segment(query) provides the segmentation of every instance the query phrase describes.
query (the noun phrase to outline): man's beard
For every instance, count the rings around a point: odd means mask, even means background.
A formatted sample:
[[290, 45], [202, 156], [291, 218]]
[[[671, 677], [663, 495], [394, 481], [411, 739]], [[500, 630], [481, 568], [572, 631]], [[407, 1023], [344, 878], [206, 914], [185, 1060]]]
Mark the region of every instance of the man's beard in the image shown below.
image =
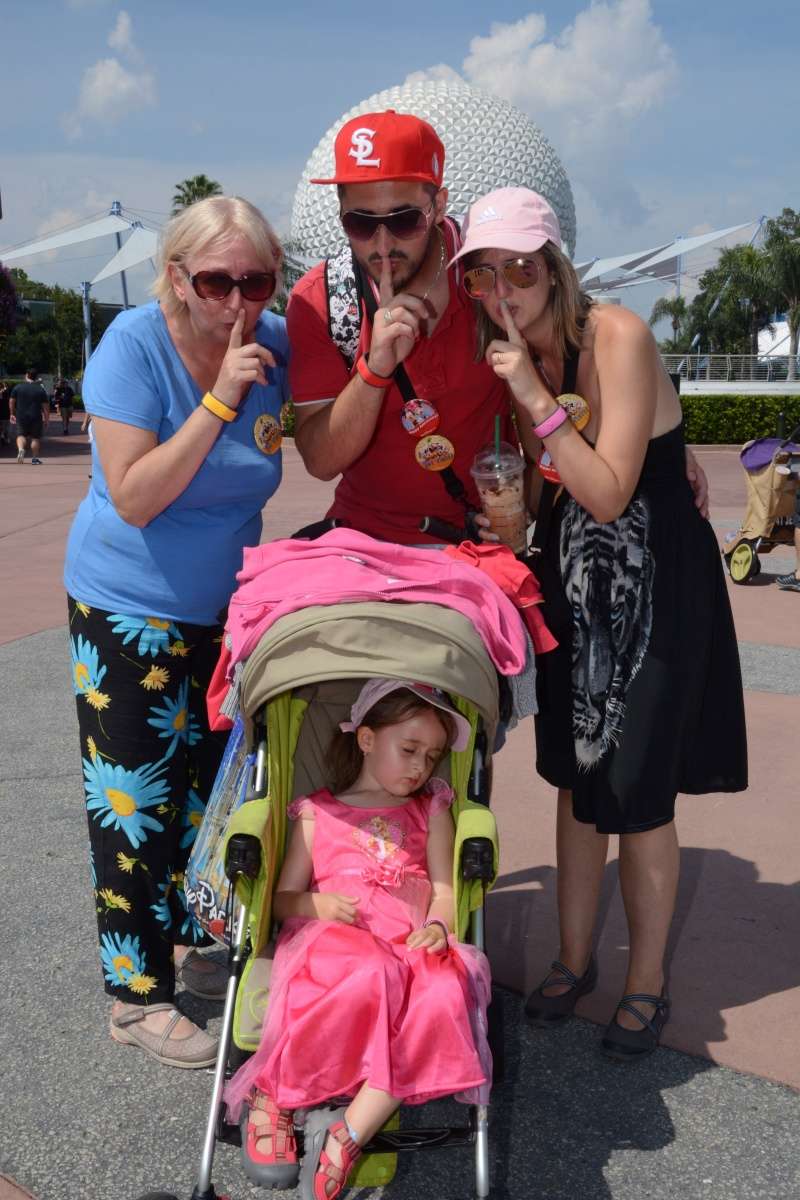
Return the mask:
[[[406, 289], [420, 271], [426, 261], [435, 232], [435, 226], [432, 226], [427, 240], [423, 249], [418, 257], [413, 259], [402, 251], [395, 248], [390, 251], [388, 257], [391, 262], [400, 262], [406, 267], [397, 274], [392, 273], [392, 283], [393, 293], [396, 294]], [[376, 254], [369, 256], [364, 266], [373, 280], [379, 284], [382, 268], [383, 256]]]

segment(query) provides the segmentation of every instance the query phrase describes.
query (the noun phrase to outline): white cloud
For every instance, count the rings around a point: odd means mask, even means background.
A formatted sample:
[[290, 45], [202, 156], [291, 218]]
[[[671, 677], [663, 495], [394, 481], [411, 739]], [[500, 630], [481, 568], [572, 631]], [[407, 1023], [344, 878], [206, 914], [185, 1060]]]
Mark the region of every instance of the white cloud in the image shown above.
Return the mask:
[[134, 57], [139, 54], [133, 40], [131, 19], [126, 10], [120, 10], [116, 24], [108, 37], [108, 45], [119, 52]]
[[69, 139], [74, 140], [83, 136], [85, 123], [93, 122], [109, 126], [117, 123], [130, 113], [149, 107], [154, 107], [157, 101], [156, 77], [147, 67], [133, 39], [132, 22], [126, 10], [120, 10], [115, 25], [108, 37], [108, 44], [133, 62], [131, 69], [123, 65], [117, 57], [102, 58], [83, 72], [76, 108], [61, 115], [61, 124]]
[[[632, 184], [624, 176], [625, 149], [643, 115], [663, 104], [678, 74], [675, 59], [658, 26], [653, 23], [650, 0], [595, 0], [559, 33], [547, 38], [546, 18], [534, 11], [513, 24], [493, 23], [487, 36], [473, 37], [460, 77], [470, 84], [510, 101], [539, 125], [562, 158], [573, 182], [584, 182], [605, 214], [628, 221], [645, 219], [648, 213]], [[452, 68], [440, 64], [425, 72], [417, 72], [415, 78], [453, 78]]]

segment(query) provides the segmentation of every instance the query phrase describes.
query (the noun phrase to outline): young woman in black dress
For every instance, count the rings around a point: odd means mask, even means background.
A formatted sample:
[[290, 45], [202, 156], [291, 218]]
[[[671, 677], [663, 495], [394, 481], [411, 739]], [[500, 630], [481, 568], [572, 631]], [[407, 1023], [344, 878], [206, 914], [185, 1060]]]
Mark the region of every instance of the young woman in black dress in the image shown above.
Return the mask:
[[676, 896], [680, 855], [673, 816], [676, 794], [742, 790], [747, 782], [743, 697], [736, 641], [716, 540], [689, 483], [695, 466], [685, 450], [680, 403], [646, 323], [622, 306], [597, 305], [583, 292], [572, 265], [561, 250], [558, 218], [544, 198], [526, 189], [503, 187], [473, 204], [463, 233], [464, 286], [478, 307], [479, 352], [509, 385], [525, 455], [539, 469], [532, 472], [531, 505], [538, 515], [536, 571], [546, 596], [544, 614], [560, 648], [538, 658], [537, 771], [558, 789], [557, 847], [560, 950], [549, 974], [527, 1000], [527, 1015], [539, 1026], [553, 1026], [571, 1015], [578, 997], [592, 990], [598, 977], [592, 937], [610, 833], [620, 835], [619, 876], [631, 940], [625, 993], [602, 1039], [605, 1052], [628, 1062], [654, 1050], [670, 1012], [664, 977], [664, 954]]

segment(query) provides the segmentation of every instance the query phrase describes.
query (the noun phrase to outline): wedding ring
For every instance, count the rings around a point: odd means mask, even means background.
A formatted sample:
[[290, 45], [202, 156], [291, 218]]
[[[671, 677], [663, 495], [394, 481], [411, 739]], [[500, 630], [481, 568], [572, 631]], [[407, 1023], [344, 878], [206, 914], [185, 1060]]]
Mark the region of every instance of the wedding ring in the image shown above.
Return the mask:
[[393, 319], [392, 310], [388, 308], [384, 310], [384, 320], [386, 324], [392, 323]]

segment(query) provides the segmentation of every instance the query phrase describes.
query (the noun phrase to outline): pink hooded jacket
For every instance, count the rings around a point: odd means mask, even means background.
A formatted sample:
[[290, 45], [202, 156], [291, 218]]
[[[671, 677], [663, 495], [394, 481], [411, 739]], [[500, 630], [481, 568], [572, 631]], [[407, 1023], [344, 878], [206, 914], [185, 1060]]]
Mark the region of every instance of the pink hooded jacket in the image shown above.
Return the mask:
[[314, 541], [284, 539], [244, 550], [244, 566], [237, 576], [239, 586], [231, 599], [226, 627], [230, 640], [230, 671], [236, 663], [247, 659], [266, 630], [280, 617], [308, 606], [360, 601], [428, 602], [451, 607], [467, 617], [480, 635], [498, 671], [505, 675], [519, 674], [525, 668], [526, 636], [520, 613], [493, 580], [470, 565], [453, 560], [441, 552], [386, 543], [350, 529], [335, 528]]

